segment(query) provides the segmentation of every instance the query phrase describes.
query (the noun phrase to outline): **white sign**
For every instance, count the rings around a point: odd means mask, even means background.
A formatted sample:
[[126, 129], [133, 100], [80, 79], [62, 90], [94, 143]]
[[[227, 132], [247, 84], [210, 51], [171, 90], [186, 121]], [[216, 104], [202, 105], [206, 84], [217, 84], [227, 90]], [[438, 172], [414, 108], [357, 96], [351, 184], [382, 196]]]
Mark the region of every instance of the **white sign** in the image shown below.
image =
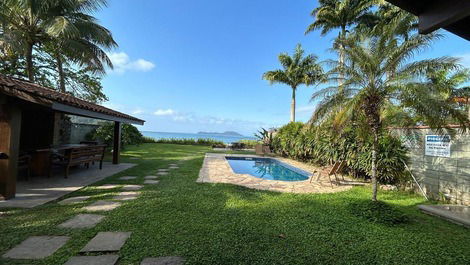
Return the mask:
[[451, 144], [451, 139], [450, 135], [426, 135], [425, 138], [425, 155], [427, 156], [444, 157], [450, 157], [451, 155], [451, 150], [450, 152]]

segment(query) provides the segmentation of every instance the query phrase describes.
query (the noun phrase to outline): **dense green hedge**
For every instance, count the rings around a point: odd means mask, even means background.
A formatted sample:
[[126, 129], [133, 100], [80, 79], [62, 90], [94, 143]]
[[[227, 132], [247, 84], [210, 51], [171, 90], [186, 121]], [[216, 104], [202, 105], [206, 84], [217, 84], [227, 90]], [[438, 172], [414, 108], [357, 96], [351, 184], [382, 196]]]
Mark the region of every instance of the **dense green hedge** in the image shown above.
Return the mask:
[[160, 143], [171, 144], [192, 145], [215, 146], [220, 146], [225, 147], [225, 145], [222, 141], [218, 141], [213, 139], [156, 139], [148, 137], [144, 137], [144, 141], [147, 143]]
[[[371, 141], [364, 137], [359, 137], [358, 132], [352, 128], [345, 129], [339, 134], [338, 132], [328, 128], [322, 128], [306, 125], [300, 122], [287, 124], [279, 129], [274, 137], [272, 145], [273, 150], [280, 155], [303, 161], [310, 162], [319, 165], [330, 165], [337, 161], [346, 161], [348, 173], [357, 177], [369, 178], [371, 169]], [[407, 162], [407, 149], [398, 138], [394, 137], [385, 132], [379, 140], [378, 165], [380, 183], [396, 183], [406, 179], [407, 175], [403, 162]]]

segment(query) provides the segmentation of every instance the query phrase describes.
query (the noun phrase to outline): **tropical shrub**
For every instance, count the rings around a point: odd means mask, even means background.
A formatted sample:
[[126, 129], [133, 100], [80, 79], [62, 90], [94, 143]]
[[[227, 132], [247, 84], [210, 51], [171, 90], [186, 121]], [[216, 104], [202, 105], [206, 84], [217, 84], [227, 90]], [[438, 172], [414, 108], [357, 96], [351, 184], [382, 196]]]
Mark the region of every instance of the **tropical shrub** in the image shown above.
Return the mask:
[[[337, 161], [346, 161], [346, 166], [345, 171], [355, 177], [368, 179], [371, 175], [371, 164], [372, 154], [371, 149], [372, 143], [371, 139], [365, 138], [359, 134], [358, 130], [351, 127], [345, 129], [339, 134], [330, 128], [321, 127], [317, 127], [300, 123], [289, 123], [279, 129], [273, 140], [274, 151], [280, 155], [315, 164], [321, 166], [330, 165]], [[407, 180], [408, 174], [405, 169], [403, 162], [407, 162], [407, 149], [398, 138], [384, 132], [379, 139], [378, 166], [378, 170], [379, 174], [378, 178], [380, 183], [389, 184], [395, 184]]]
[[[92, 131], [86, 136], [87, 140], [99, 141], [111, 146], [113, 142], [114, 128], [114, 123], [107, 123], [103, 125]], [[140, 144], [144, 142], [143, 136], [140, 132], [135, 126], [128, 124], [123, 124], [121, 130], [121, 146]]]
[[280, 128], [273, 139], [272, 144], [274, 150], [284, 156], [287, 156], [295, 158], [299, 158], [297, 153], [298, 149], [294, 149], [295, 141], [298, 141], [297, 137], [301, 134], [301, 131], [304, 125], [302, 122], [291, 122], [286, 125]]

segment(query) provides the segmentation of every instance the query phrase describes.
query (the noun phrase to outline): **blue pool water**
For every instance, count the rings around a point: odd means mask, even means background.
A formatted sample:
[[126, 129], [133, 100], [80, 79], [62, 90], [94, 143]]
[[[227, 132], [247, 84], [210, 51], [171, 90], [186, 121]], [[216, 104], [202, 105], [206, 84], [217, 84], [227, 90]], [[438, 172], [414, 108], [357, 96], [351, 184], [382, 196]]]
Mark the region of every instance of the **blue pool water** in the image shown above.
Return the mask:
[[227, 156], [226, 159], [230, 165], [233, 171], [237, 174], [249, 174], [255, 177], [269, 180], [292, 181], [300, 181], [309, 179], [308, 173], [301, 170], [286, 165], [274, 159], [268, 158], [235, 157], [231, 157]]

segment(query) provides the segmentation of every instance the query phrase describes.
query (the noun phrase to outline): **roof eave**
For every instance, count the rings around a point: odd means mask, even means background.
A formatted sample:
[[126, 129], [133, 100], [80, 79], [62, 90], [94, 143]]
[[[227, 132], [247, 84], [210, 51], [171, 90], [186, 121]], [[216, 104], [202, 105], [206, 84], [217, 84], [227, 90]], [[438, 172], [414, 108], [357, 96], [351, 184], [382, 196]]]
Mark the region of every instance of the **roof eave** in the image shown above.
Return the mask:
[[59, 103], [55, 102], [53, 102], [51, 108], [54, 110], [70, 114], [87, 117], [99, 119], [112, 121], [125, 123], [139, 125], [144, 125], [145, 120], [133, 119], [129, 119], [121, 117], [118, 117], [110, 115], [79, 108]]

